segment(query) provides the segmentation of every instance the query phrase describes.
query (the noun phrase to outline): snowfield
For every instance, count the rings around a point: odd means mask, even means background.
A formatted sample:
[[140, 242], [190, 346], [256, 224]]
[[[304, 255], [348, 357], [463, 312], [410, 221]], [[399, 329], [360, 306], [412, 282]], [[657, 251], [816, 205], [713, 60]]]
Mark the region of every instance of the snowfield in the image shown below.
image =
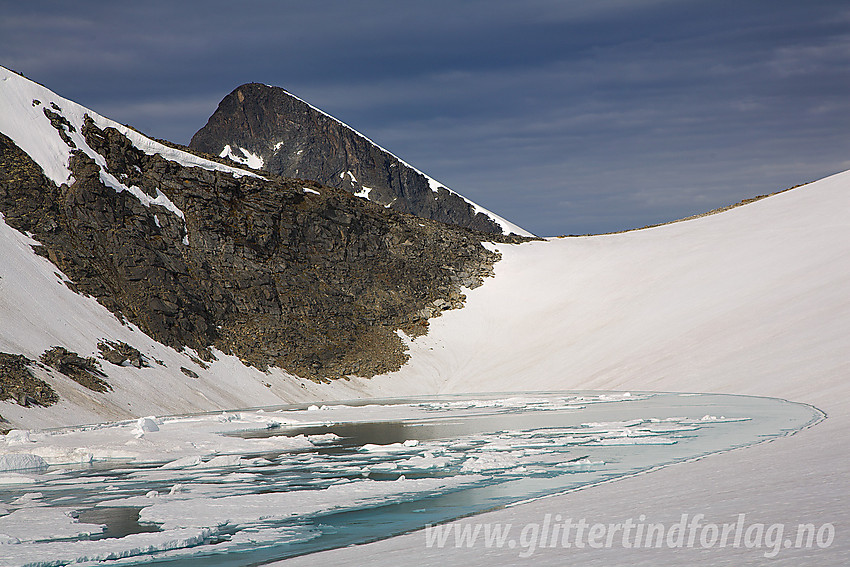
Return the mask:
[[[850, 446], [846, 437], [850, 416], [850, 173], [844, 173], [716, 215], [629, 233], [499, 247], [505, 257], [496, 266], [495, 278], [469, 294], [468, 306], [433, 320], [429, 334], [412, 342], [412, 361], [397, 374], [375, 380], [376, 390], [460, 392], [481, 390], [577, 388], [719, 392], [773, 396], [811, 404], [826, 412], [828, 419], [791, 437], [622, 480], [477, 516], [470, 523], [513, 524], [516, 536], [524, 525], [544, 522], [546, 514], [608, 525], [645, 516], [646, 521], [674, 525], [684, 515], [705, 514], [704, 523], [728, 524], [744, 513], [748, 522], [786, 527], [780, 553], [768, 560], [764, 548], [733, 547], [629, 549], [620, 544], [599, 548], [538, 548], [528, 558], [519, 558], [520, 548], [448, 545], [427, 547], [425, 531], [353, 548], [346, 548], [288, 561], [286, 565], [344, 565], [367, 561], [371, 565], [393, 565], [416, 553], [416, 565], [591, 565], [595, 566], [724, 565], [850, 565]], [[795, 548], [798, 524], [835, 525], [835, 538], [829, 547]]]
[[[194, 363], [191, 352], [178, 352], [153, 341], [134, 326], [123, 325], [94, 300], [71, 292], [54, 266], [31, 251], [32, 240], [0, 221], [0, 350], [36, 359], [45, 349], [61, 344], [83, 356], [95, 355], [99, 339], [123, 340], [165, 364], [140, 369], [105, 365], [113, 391], [98, 395], [59, 375], [39, 368], [36, 375], [52, 384], [62, 401], [48, 408], [26, 408], [0, 401], [0, 414], [21, 430], [205, 410], [229, 409], [290, 402], [468, 392], [582, 390], [717, 392], [777, 397], [813, 405], [828, 414], [823, 422], [789, 437], [569, 493], [479, 515], [468, 522], [513, 525], [517, 535], [523, 526], [543, 522], [547, 514], [607, 525], [645, 516], [646, 521], [673, 525], [685, 514], [722, 525], [745, 513], [748, 523], [782, 524], [789, 535], [801, 524], [834, 525], [834, 541], [824, 548], [785, 546], [770, 560], [759, 547], [629, 549], [622, 545], [575, 548], [540, 546], [525, 558], [518, 555], [528, 547], [426, 546], [426, 531], [290, 560], [285, 565], [394, 565], [413, 562], [417, 565], [682, 565], [847, 566], [850, 562], [850, 449], [846, 436], [850, 418], [850, 171], [719, 214], [630, 233], [497, 246], [504, 258], [495, 265], [495, 277], [468, 293], [467, 306], [432, 319], [429, 334], [409, 342], [411, 360], [400, 371], [368, 380], [341, 381], [324, 386], [297, 379], [279, 369], [264, 374], [222, 354], [207, 370]], [[0, 129], [33, 157], [57, 183], [67, 182], [67, 149], [33, 99], [48, 107], [54, 102], [77, 127], [85, 109], [0, 68]], [[161, 145], [116, 124], [140, 148], [200, 167], [224, 168]], [[33, 115], [8, 112], [11, 104], [32, 110]], [[99, 127], [115, 125], [91, 113]], [[198, 380], [181, 373], [181, 366], [198, 373]], [[252, 175], [234, 168], [233, 175]]]

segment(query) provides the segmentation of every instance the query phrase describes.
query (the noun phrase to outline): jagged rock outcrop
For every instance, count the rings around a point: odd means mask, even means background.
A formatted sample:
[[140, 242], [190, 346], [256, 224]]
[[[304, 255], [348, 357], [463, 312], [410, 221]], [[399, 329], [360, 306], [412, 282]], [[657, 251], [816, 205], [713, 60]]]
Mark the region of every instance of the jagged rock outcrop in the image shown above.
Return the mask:
[[149, 367], [150, 365], [145, 357], [139, 350], [124, 342], [118, 341], [102, 341], [98, 343], [98, 349], [105, 360], [111, 363], [119, 366], [128, 365], [138, 368]]
[[304, 102], [281, 88], [253, 83], [240, 86], [224, 98], [205, 126], [192, 137], [190, 148], [217, 156], [229, 156], [241, 163], [255, 166], [285, 177], [308, 179], [364, 196], [374, 202], [397, 211], [481, 231], [500, 234], [506, 232], [503, 220], [488, 212], [479, 211], [467, 200], [430, 179], [344, 124]]
[[56, 346], [44, 352], [40, 358], [41, 362], [63, 374], [80, 384], [96, 392], [105, 392], [111, 390], [111, 386], [104, 379], [107, 375], [101, 370], [100, 363], [93, 357], [82, 358], [76, 353], [60, 346]]
[[280, 178], [236, 177], [228, 172], [182, 166], [157, 154], [145, 154], [115, 128], [100, 129], [88, 118], [82, 128], [87, 145], [105, 159], [106, 173], [153, 198], [164, 195], [170, 202], [169, 207], [151, 201], [147, 206], [131, 193], [105, 185], [103, 168], [81, 150], [74, 150], [69, 164], [74, 182], [57, 187], [11, 139], [0, 134], [0, 210], [9, 226], [31, 233], [41, 244], [35, 250], [55, 263], [70, 280], [72, 289], [94, 297], [116, 315], [134, 323], [155, 339], [176, 348], [191, 347], [205, 360], [212, 360], [211, 347], [237, 355], [244, 361], [262, 368], [273, 365], [312, 379], [336, 378], [349, 374], [369, 376], [398, 368], [406, 358], [397, 328], [413, 335], [426, 329], [428, 317], [462, 304], [461, 286], [476, 286], [491, 270], [497, 255], [480, 244], [485, 240], [517, 241], [401, 214], [342, 191], [311, 182]]
[[0, 353], [0, 401], [11, 400], [22, 406], [27, 407], [31, 405], [49, 406], [57, 402], [59, 397], [49, 384], [35, 377], [29, 367], [36, 363], [22, 355], [17, 355], [6, 353]]

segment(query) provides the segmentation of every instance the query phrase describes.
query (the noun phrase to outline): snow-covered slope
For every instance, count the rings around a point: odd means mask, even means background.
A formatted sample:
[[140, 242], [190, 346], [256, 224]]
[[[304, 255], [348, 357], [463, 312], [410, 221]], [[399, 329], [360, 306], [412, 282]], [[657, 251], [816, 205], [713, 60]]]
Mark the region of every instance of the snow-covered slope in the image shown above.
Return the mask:
[[413, 361], [397, 375], [385, 381], [408, 380], [430, 391], [512, 390], [518, 378], [526, 388], [545, 389], [573, 387], [706, 390], [810, 398], [815, 392], [829, 400], [846, 386], [837, 378], [848, 371], [850, 342], [850, 171], [716, 215], [628, 233], [499, 246], [504, 259], [495, 265], [496, 278], [471, 293], [466, 307], [433, 321], [428, 335], [412, 342]]
[[[813, 404], [828, 413], [825, 421], [792, 437], [571, 494], [494, 512], [475, 521], [524, 523], [540, 521], [545, 513], [560, 513], [607, 524], [644, 514], [652, 521], [673, 524], [683, 514], [703, 513], [715, 521], [732, 521], [741, 512], [763, 523], [832, 523], [840, 530], [830, 549], [787, 550], [772, 565], [847, 565], [850, 561], [850, 543], [841, 530], [850, 524], [850, 447], [845, 440], [850, 416], [850, 176], [849, 171], [721, 214], [630, 233], [498, 246], [503, 255], [494, 278], [468, 293], [467, 306], [432, 320], [429, 334], [410, 342], [411, 361], [398, 372], [386, 376], [321, 386], [291, 378], [281, 371], [264, 374], [223, 355], [205, 372], [187, 356], [158, 344], [118, 320], [102, 306], [67, 289], [53, 265], [32, 253], [30, 239], [0, 222], [0, 350], [36, 357], [52, 344], [63, 344], [83, 355], [94, 354], [100, 337], [131, 341], [147, 355], [165, 362], [148, 369], [125, 367], [109, 370], [113, 392], [97, 396], [67, 379], [39, 371], [59, 392], [62, 402], [50, 408], [26, 408], [0, 401], [0, 413], [18, 426], [30, 427], [296, 400], [441, 392], [588, 389], [707, 391], [772, 396]], [[68, 181], [67, 147], [32, 99], [61, 107], [63, 115], [79, 128], [85, 110], [3, 69], [0, 96], [33, 109], [32, 116], [0, 112], [0, 129], [29, 153], [56, 182]], [[615, 546], [608, 549], [541, 549], [532, 559], [535, 564], [562, 565], [566, 559], [585, 565], [757, 565], [766, 562], [762, 555], [745, 549], [703, 550], [628, 550]], [[516, 564], [517, 551], [474, 548], [425, 549], [421, 532], [390, 540], [306, 558], [301, 563], [352, 564], [365, 562], [391, 565], [415, 551], [418, 564]], [[126, 131], [136, 145], [177, 160], [197, 160]], [[179, 371], [182, 365], [202, 376], [193, 380]], [[92, 114], [100, 126], [118, 126]], [[202, 167], [220, 168], [211, 162], [191, 162]]]
[[[649, 522], [673, 525], [684, 514], [705, 514], [704, 522], [733, 522], [742, 513], [750, 523], [783, 524], [791, 537], [799, 524], [834, 524], [838, 535], [828, 548], [797, 549], [780, 541], [780, 552], [770, 565], [850, 565], [850, 541], [843, 532], [850, 523], [850, 448], [846, 434], [850, 420], [850, 171], [717, 215], [625, 234], [563, 239], [500, 248], [505, 258], [496, 265], [496, 278], [471, 294], [466, 308], [435, 320], [428, 336], [414, 340], [412, 362], [399, 373], [379, 380], [381, 391], [461, 391], [580, 388], [733, 393], [779, 397], [815, 405], [829, 415], [822, 423], [786, 439], [479, 516], [469, 523], [513, 524], [516, 530], [554, 514], [609, 525], [644, 515]], [[418, 565], [629, 565], [768, 565], [763, 549], [732, 548], [626, 549], [617, 542], [602, 549], [540, 549], [522, 561], [516, 549], [456, 546], [426, 549], [423, 531], [389, 540], [291, 561], [286, 565], [345, 565], [368, 559], [371, 565], [388, 565], [415, 552]]]
[[[73, 128], [67, 128], [66, 133], [75, 146], [97, 161], [102, 163], [102, 158], [88, 146], [80, 131], [85, 115], [89, 115], [100, 129], [116, 128], [139, 149], [150, 155], [156, 153], [182, 165], [229, 172], [235, 176], [256, 175], [248, 171], [219, 164], [164, 145], [142, 135], [137, 132], [58, 95], [42, 86], [0, 66], [0, 100], [3, 106], [0, 112], [0, 132], [9, 137], [37, 163], [41, 166], [48, 178], [58, 185], [74, 182], [68, 164], [72, 148], [60, 137], [44, 111], [55, 112], [67, 119]], [[114, 184], [120, 185], [117, 181], [109, 180]]]

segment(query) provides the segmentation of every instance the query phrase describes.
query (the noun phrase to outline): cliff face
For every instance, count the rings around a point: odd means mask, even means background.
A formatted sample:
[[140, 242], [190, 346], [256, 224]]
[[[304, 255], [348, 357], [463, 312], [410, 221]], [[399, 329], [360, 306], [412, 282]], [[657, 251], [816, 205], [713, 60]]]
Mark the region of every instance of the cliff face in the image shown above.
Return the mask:
[[354, 193], [390, 209], [484, 232], [529, 235], [524, 231], [451, 191], [405, 163], [344, 124], [304, 102], [281, 88], [252, 83], [239, 87], [223, 99], [205, 127], [196, 133], [189, 144], [192, 149], [224, 157], [286, 177], [309, 179]]
[[[100, 303], [165, 345], [194, 348], [203, 359], [212, 357], [209, 347], [238, 355], [244, 362], [263, 368], [272, 364], [304, 377], [320, 380], [348, 375], [369, 376], [398, 368], [407, 358], [397, 328], [414, 335], [425, 331], [429, 317], [462, 304], [461, 286], [477, 286], [498, 257], [480, 243], [495, 236], [401, 214], [338, 189], [300, 180], [244, 176], [181, 165], [156, 153], [144, 153], [116, 128], [100, 128], [87, 116], [79, 129], [90, 150], [71, 149], [71, 181], [57, 186], [30, 157], [9, 138], [0, 134], [0, 210], [6, 223], [42, 243], [35, 249], [67, 274], [75, 291], [96, 297]], [[136, 195], [104, 184], [107, 175], [153, 199], [144, 205]], [[58, 132], [70, 131], [59, 109], [51, 122]]]

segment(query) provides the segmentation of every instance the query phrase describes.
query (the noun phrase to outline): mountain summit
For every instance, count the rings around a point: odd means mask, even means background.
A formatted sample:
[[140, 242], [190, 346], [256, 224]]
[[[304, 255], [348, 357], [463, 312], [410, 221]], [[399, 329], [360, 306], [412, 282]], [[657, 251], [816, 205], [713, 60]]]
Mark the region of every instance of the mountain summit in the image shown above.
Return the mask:
[[[407, 360], [404, 337], [426, 333], [429, 319], [463, 305], [466, 290], [479, 286], [499, 256], [483, 242], [519, 242], [519, 238], [475, 231], [394, 211], [336, 188], [309, 181], [266, 175], [207, 159], [151, 139], [60, 96], [0, 66], [0, 327], [0, 401], [11, 399], [23, 406], [47, 404], [65, 400], [79, 394], [79, 388], [96, 388], [99, 405], [111, 397], [119, 404], [114, 417], [126, 416], [127, 391], [143, 383], [155, 386], [149, 397], [176, 411], [206, 406], [211, 389], [234, 389], [225, 396], [230, 407], [291, 400], [292, 374], [314, 383], [352, 376], [365, 377], [396, 370]], [[62, 390], [54, 375], [34, 363], [38, 360], [86, 383]], [[262, 385], [260, 397], [232, 384], [246, 381]], [[265, 372], [283, 368], [291, 375], [274, 380]], [[177, 394], [177, 382], [190, 390]], [[195, 381], [210, 380], [208, 389]]]
[[528, 232], [463, 197], [411, 166], [350, 127], [281, 88], [255, 83], [240, 86], [224, 98], [206, 125], [194, 135], [190, 143], [191, 149], [228, 158], [238, 163], [287, 177], [309, 179], [328, 186], [338, 187], [391, 209], [446, 223], [491, 233], [533, 236]]

